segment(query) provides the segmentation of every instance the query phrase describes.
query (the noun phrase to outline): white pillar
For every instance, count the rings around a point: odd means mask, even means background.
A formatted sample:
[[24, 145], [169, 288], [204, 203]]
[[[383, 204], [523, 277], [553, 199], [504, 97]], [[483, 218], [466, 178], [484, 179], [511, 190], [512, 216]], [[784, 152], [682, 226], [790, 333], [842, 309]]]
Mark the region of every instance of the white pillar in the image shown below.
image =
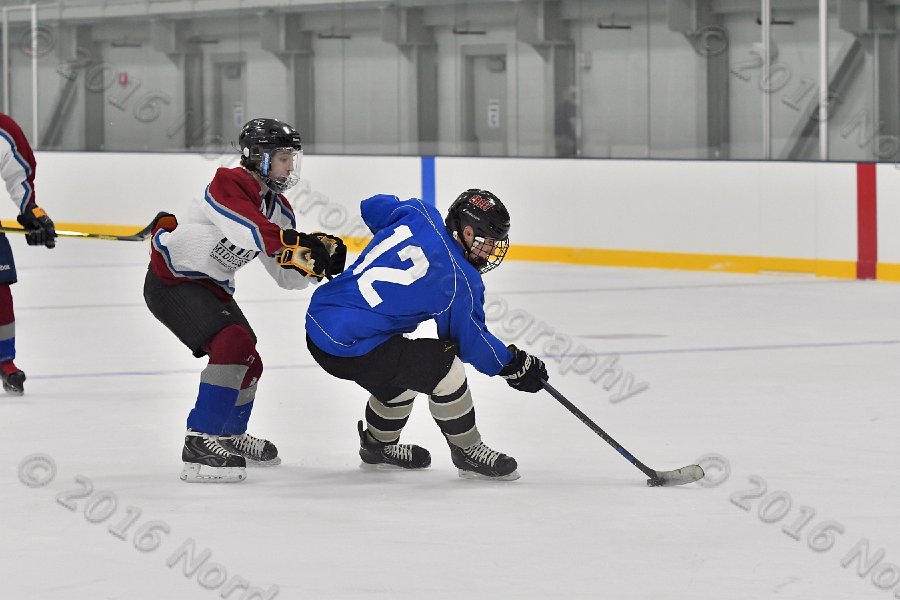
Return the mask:
[[828, 86], [829, 81], [828, 70], [828, 0], [819, 0], [819, 146], [820, 160], [828, 161], [828, 121], [830, 117], [828, 113], [828, 99], [829, 95]]
[[761, 76], [763, 82], [770, 82], [762, 87], [763, 110], [762, 114], [763, 120], [763, 158], [767, 160], [771, 159], [771, 94], [766, 91], [771, 83], [771, 41], [770, 37], [771, 21], [771, 0], [761, 0], [762, 41], [763, 47], [763, 70]]
[[39, 149], [38, 110], [38, 25], [37, 4], [31, 5], [31, 43], [32, 85], [32, 130], [31, 145], [34, 150]]

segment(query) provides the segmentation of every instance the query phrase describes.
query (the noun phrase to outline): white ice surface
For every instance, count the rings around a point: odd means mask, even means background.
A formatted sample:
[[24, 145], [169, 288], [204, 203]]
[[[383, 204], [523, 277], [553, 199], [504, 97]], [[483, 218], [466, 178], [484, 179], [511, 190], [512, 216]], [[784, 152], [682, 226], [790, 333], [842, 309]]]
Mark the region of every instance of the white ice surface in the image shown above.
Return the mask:
[[[460, 480], [423, 399], [417, 403], [402, 439], [431, 449], [434, 464], [425, 472], [369, 472], [358, 469], [356, 422], [362, 415], [367, 395], [352, 384], [331, 378], [313, 364], [304, 344], [303, 320], [310, 292], [279, 291], [258, 264], [239, 274], [237, 297], [258, 334], [265, 367], [250, 430], [275, 442], [285, 463], [275, 468], [251, 471], [243, 484], [191, 485], [179, 482], [181, 437], [204, 362], [193, 358], [145, 309], [141, 293], [147, 254], [146, 244], [64, 239], [53, 252], [27, 247], [13, 236], [20, 281], [14, 289], [20, 366], [28, 373], [25, 397], [0, 396], [0, 597], [21, 600], [240, 599], [240, 590], [226, 595], [217, 578], [238, 576], [282, 599], [564, 598], [733, 600], [766, 598], [815, 600], [892, 598], [871, 581], [888, 586], [899, 573], [884, 563], [900, 563], [900, 481], [897, 470], [900, 421], [900, 285], [869, 282], [509, 263], [486, 276], [490, 300], [500, 298], [604, 357], [617, 352], [620, 366], [650, 388], [618, 403], [587, 375], [559, 374], [560, 364], [548, 358], [552, 384], [653, 469], [677, 469], [713, 452], [729, 460], [731, 477], [716, 487], [647, 488], [645, 477], [547, 394], [523, 395], [470, 369], [479, 427], [488, 445], [517, 457], [521, 480], [507, 483]], [[112, 516], [100, 524], [85, 519], [86, 504], [100, 517], [110, 504], [75, 498], [72, 512], [55, 500], [60, 491], [78, 489], [75, 476], [83, 476], [118, 501]], [[750, 475], [764, 479], [771, 494], [768, 517], [790, 500], [791, 508], [778, 523], [763, 523], [758, 498], [747, 513], [729, 500], [734, 493], [754, 488]], [[46, 487], [25, 487], [18, 477], [20, 460], [34, 453], [50, 455], [58, 470]], [[882, 547], [886, 554], [865, 578], [840, 562], [860, 540], [867, 540], [870, 561]], [[171, 529], [155, 551], [140, 552], [132, 542], [138, 529], [149, 521], [162, 521]], [[845, 531], [826, 552], [811, 551], [807, 535], [827, 519], [839, 522]], [[169, 559], [188, 540], [208, 558], [191, 577]], [[797, 542], [781, 530], [801, 517], [801, 505], [816, 511]], [[122, 542], [107, 531], [127, 518], [129, 505], [142, 511]], [[529, 347], [540, 354], [547, 337]]]

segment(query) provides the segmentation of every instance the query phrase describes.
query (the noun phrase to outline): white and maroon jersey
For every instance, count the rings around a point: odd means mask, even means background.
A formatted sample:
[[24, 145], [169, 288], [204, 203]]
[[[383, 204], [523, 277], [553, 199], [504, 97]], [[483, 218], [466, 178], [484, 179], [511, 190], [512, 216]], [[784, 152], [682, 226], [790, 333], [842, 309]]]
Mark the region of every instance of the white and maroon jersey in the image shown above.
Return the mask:
[[13, 201], [16, 205], [20, 214], [24, 211], [27, 205], [35, 202], [34, 182], [36, 169], [36, 162], [30, 145], [18, 124], [8, 115], [0, 113], [0, 174]]
[[291, 206], [283, 195], [276, 194], [263, 187], [252, 174], [242, 167], [232, 168], [220, 168], [200, 199], [195, 200], [187, 214], [178, 218], [178, 225], [172, 233], [161, 229], [153, 237], [151, 251], [151, 269], [162, 281], [173, 284], [188, 281], [200, 283], [211, 289], [220, 299], [229, 300], [235, 289], [235, 272], [258, 256], [269, 273], [281, 287], [288, 289], [304, 289], [310, 280], [298, 271], [278, 266], [274, 257], [283, 247], [279, 233], [285, 228], [296, 228], [296, 221]]

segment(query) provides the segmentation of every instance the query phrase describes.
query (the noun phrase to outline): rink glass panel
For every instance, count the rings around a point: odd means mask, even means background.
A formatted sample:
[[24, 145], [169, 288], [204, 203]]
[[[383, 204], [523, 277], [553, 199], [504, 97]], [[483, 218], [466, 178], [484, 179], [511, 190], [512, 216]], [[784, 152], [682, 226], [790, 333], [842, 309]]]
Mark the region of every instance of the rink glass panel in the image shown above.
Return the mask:
[[[276, 116], [300, 129], [307, 152], [334, 154], [821, 160], [817, 104], [819, 85], [819, 1], [771, 2], [769, 72], [762, 67], [763, 12], [768, 0], [703, 2], [613, 0], [524, 2], [423, 0], [385, 8], [371, 2], [323, 2], [310, 5], [224, 0], [220, 2], [65, 0], [39, 3], [37, 29], [31, 29], [30, 12], [6, 1], [9, 110], [41, 150], [232, 153], [239, 125], [253, 116]], [[829, 86], [833, 99], [828, 122], [829, 160], [893, 160], [900, 154], [900, 72], [895, 7], [891, 2], [830, 1], [827, 14]], [[36, 32], [38, 95], [32, 96], [32, 31]], [[33, 131], [32, 114], [37, 106], [38, 132]]]

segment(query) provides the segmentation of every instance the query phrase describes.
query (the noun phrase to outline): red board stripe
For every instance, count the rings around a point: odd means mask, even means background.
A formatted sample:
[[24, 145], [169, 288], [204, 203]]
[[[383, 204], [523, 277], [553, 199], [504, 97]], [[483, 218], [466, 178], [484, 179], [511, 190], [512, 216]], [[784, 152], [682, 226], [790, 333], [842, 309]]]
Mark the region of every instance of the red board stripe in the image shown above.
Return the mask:
[[876, 279], [877, 251], [877, 208], [876, 163], [857, 163], [857, 214], [858, 238], [857, 279]]

